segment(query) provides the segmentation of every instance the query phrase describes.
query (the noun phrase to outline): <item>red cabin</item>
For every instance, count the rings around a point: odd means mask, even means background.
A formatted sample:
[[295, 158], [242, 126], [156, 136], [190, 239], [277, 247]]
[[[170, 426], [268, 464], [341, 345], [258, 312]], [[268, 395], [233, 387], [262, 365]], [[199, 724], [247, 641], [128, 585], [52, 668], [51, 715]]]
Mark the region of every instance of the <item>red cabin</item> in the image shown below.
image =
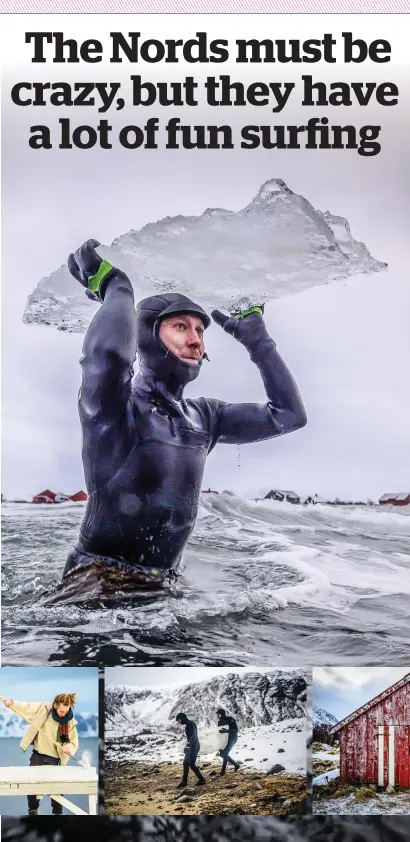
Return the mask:
[[410, 788], [410, 672], [400, 680], [354, 712], [331, 729], [332, 734], [339, 732], [340, 744], [340, 779], [342, 783], [358, 784], [363, 783], [386, 787], [390, 784], [395, 787]]
[[76, 502], [80, 501], [82, 502], [86, 502], [88, 498], [86, 493], [84, 491], [80, 491], [75, 494], [71, 496], [70, 497], [69, 499]]
[[50, 490], [46, 489], [46, 490], [34, 496], [32, 502], [35, 503], [55, 503], [56, 494]]
[[399, 493], [385, 494], [380, 498], [379, 503], [381, 505], [397, 505], [401, 506], [410, 505], [410, 492], [402, 492], [404, 493]]

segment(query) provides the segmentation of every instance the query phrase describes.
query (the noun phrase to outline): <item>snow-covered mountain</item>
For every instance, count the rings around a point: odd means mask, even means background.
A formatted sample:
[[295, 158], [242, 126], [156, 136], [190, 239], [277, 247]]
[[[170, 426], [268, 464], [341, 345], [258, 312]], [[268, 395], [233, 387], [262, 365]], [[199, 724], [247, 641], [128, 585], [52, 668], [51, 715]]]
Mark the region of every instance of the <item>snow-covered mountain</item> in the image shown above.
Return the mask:
[[237, 720], [239, 728], [270, 724], [292, 719], [303, 719], [306, 715], [306, 677], [304, 671], [296, 669], [288, 672], [274, 671], [264, 673], [250, 672], [239, 674], [234, 672], [224, 676], [218, 676], [210, 680], [181, 686], [156, 687], [114, 686], [106, 685], [105, 698], [105, 734], [131, 735], [144, 726], [150, 729], [158, 727], [171, 728], [179, 732], [174, 719], [179, 711], [184, 711], [201, 726], [214, 726], [216, 722], [216, 709], [222, 707]]
[[331, 713], [328, 711], [313, 704], [313, 740], [317, 742], [328, 743], [332, 744], [334, 742], [335, 736], [330, 733], [332, 728], [336, 725], [339, 720]]
[[313, 705], [313, 718], [312, 716], [313, 725], [326, 725], [330, 728], [337, 724], [338, 720], [333, 714], [326, 710], [317, 706], [318, 705]]
[[[16, 714], [9, 710], [4, 708], [0, 710], [0, 737], [12, 737], [21, 738], [28, 727], [28, 723]], [[78, 723], [77, 727], [78, 733], [81, 738], [98, 737], [98, 718], [96, 714], [87, 712], [81, 713], [76, 712], [75, 717]]]
[[206, 681], [180, 686], [153, 687], [117, 686], [106, 685], [105, 706], [106, 715], [105, 728], [106, 757], [110, 760], [132, 760], [146, 763], [181, 762], [185, 733], [176, 722], [177, 713], [182, 711], [196, 721], [202, 742], [201, 757], [208, 756], [204, 729], [217, 729], [216, 709], [222, 707], [237, 720], [239, 731], [239, 737], [234, 756], [251, 768], [268, 769], [280, 761], [285, 772], [302, 773], [306, 764], [306, 676], [302, 669], [285, 671], [233, 673]]
[[[207, 309], [217, 308], [233, 310], [301, 291], [360, 273], [371, 273], [385, 269], [386, 265], [373, 258], [364, 244], [353, 240], [347, 219], [317, 210], [304, 198], [292, 192], [282, 179], [276, 177], [263, 184], [254, 198], [247, 206], [237, 212], [216, 208], [206, 209], [202, 215], [168, 217], [117, 237], [109, 247], [101, 246], [98, 250], [101, 256], [127, 273], [133, 284], [137, 300], [157, 292], [178, 291], [192, 296]], [[28, 300], [23, 318], [26, 323], [43, 323], [69, 332], [84, 332], [98, 307], [86, 297], [82, 288], [70, 275], [67, 266], [63, 265], [40, 282]], [[73, 250], [80, 244], [73, 242]]]

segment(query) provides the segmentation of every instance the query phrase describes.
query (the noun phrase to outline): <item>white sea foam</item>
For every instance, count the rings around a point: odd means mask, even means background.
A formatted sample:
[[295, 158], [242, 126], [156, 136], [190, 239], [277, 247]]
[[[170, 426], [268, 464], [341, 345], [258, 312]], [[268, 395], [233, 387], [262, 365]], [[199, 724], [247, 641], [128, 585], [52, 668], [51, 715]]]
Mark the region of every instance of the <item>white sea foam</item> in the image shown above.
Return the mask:
[[84, 768], [92, 768], [93, 764], [93, 756], [90, 750], [83, 750], [78, 758]]
[[[122, 657], [139, 658], [164, 657], [183, 641], [182, 663], [204, 659], [204, 634], [212, 650], [217, 634], [218, 656], [225, 663], [260, 663], [257, 652], [264, 648], [255, 636], [255, 621], [271, 647], [277, 623], [292, 623], [280, 637], [280, 653], [294, 653], [294, 644], [306, 646], [306, 623], [314, 641], [325, 626], [335, 630], [333, 637], [320, 634], [318, 658], [333, 657], [335, 644], [346, 663], [346, 657], [357, 658], [356, 646], [371, 642], [372, 658], [400, 656], [410, 641], [408, 630], [410, 583], [410, 517], [382, 510], [325, 506], [305, 507], [271, 501], [255, 501], [228, 494], [202, 495], [198, 521], [185, 553], [183, 572], [176, 584], [153, 598], [145, 593], [135, 604], [124, 598], [112, 606], [101, 606], [98, 602], [50, 607], [42, 603], [41, 591], [59, 582], [67, 553], [77, 535], [83, 509], [56, 506], [10, 505], [3, 509], [3, 650], [12, 641], [12, 663], [19, 664], [23, 651], [36, 662], [40, 638], [43, 642], [42, 657], [54, 651], [53, 637], [58, 636], [63, 660], [67, 641], [79, 634], [87, 638], [90, 653], [99, 651], [102, 634], [121, 642]], [[187, 627], [190, 641], [184, 644]], [[349, 630], [360, 632], [354, 638]], [[262, 663], [269, 657], [267, 648]]]

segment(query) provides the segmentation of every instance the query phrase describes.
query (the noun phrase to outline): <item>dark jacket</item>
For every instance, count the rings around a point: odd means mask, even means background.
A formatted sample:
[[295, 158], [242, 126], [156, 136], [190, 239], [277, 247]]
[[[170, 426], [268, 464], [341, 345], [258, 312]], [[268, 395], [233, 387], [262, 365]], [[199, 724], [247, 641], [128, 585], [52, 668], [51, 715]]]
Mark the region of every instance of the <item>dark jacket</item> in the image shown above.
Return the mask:
[[229, 727], [229, 734], [238, 734], [238, 728], [236, 720], [233, 717], [225, 715], [224, 717], [220, 717], [218, 721], [218, 727]]

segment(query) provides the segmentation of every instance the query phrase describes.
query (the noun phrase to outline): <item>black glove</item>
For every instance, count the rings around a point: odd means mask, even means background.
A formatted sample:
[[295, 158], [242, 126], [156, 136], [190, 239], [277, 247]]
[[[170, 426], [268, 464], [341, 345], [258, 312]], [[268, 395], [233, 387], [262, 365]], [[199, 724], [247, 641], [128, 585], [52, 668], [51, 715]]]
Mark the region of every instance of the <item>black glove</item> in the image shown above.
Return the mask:
[[242, 313], [232, 315], [228, 316], [217, 310], [212, 311], [211, 315], [214, 321], [243, 345], [252, 354], [256, 349], [261, 340], [265, 338], [270, 338], [266, 330], [263, 318], [264, 305], [261, 305], [250, 308]]
[[90, 298], [97, 301], [102, 301], [108, 280], [116, 270], [109, 262], [102, 259], [94, 249], [101, 244], [96, 239], [89, 239], [80, 248], [76, 250], [75, 254], [70, 254], [68, 261], [68, 268], [73, 277], [83, 285], [86, 289], [86, 295]]
[[219, 732], [221, 734], [229, 733], [229, 730], [227, 729], [220, 729]]

